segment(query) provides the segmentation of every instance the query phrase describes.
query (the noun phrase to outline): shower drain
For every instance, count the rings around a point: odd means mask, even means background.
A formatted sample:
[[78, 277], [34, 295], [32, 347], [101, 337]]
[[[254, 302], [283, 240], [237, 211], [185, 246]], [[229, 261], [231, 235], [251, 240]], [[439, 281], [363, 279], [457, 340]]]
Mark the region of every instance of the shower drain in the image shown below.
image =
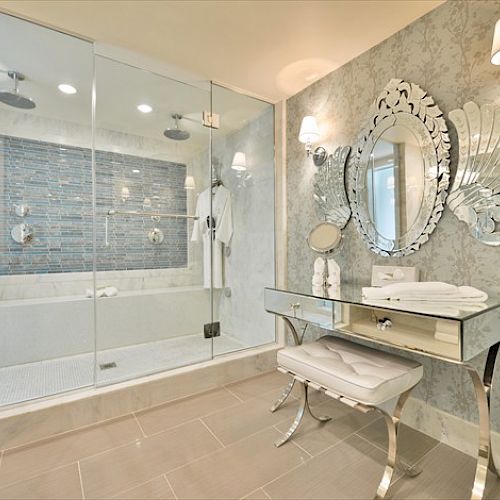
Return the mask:
[[99, 366], [101, 370], [105, 370], [113, 368], [116, 368], [117, 366], [116, 362], [110, 362], [108, 363], [100, 364]]

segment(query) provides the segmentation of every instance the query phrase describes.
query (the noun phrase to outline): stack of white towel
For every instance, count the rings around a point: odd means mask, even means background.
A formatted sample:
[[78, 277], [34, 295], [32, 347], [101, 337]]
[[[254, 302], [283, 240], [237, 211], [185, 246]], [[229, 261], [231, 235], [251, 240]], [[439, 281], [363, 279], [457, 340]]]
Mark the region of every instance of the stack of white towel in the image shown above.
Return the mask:
[[[96, 296], [97, 298], [106, 297], [110, 297], [117, 296], [118, 294], [118, 290], [116, 287], [110, 286], [106, 286], [104, 287], [100, 287], [96, 289]], [[86, 297], [89, 298], [93, 298], [94, 294], [94, 290], [92, 289], [87, 289], [86, 292]]]
[[324, 258], [318, 257], [314, 263], [314, 272], [312, 282], [313, 287], [318, 287], [323, 285], [324, 276], [325, 270], [325, 264], [327, 267], [328, 275], [327, 280], [327, 284], [331, 286], [340, 286], [340, 268], [338, 264], [332, 259], [328, 259], [326, 263]]
[[370, 300], [390, 300], [413, 301], [452, 302], [483, 302], [487, 300], [488, 296], [485, 292], [469, 286], [456, 286], [441, 282], [411, 282], [409, 283], [396, 283], [384, 286], [379, 288], [375, 287], [364, 287], [362, 290], [363, 298]]

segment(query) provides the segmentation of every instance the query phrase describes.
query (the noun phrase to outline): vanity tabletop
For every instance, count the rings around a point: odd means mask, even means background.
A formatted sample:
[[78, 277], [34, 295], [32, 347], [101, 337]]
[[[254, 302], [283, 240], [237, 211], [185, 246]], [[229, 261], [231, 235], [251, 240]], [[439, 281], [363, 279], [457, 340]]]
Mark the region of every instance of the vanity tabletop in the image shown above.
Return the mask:
[[266, 290], [292, 295], [341, 303], [385, 309], [406, 313], [444, 319], [451, 319], [463, 322], [493, 310], [500, 307], [500, 298], [490, 297], [484, 302], [426, 301], [380, 300], [369, 300], [362, 297], [362, 287], [370, 285], [343, 284], [339, 287], [330, 287], [325, 291], [323, 287], [313, 287], [309, 285], [294, 287], [294, 289], [266, 287]]

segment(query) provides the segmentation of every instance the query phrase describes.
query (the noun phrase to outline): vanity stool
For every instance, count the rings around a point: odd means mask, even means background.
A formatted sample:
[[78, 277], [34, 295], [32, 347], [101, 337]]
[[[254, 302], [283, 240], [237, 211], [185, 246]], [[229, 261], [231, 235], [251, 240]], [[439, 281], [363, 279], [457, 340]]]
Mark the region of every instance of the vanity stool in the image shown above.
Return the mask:
[[[389, 488], [396, 463], [398, 425], [403, 407], [411, 391], [418, 383], [422, 377], [423, 369], [419, 363], [402, 357], [377, 350], [332, 336], [325, 336], [314, 342], [291, 347], [286, 347], [278, 352], [278, 370], [291, 375], [300, 383], [302, 390], [301, 403], [294, 422], [283, 438], [275, 443], [278, 448], [289, 440], [298, 427], [306, 411], [318, 421], [329, 421], [330, 417], [317, 417], [311, 411], [308, 401], [308, 387], [326, 392], [325, 394], [362, 412], [377, 411], [383, 415], [387, 426], [389, 439], [387, 464], [375, 498], [384, 498]], [[388, 404], [398, 398], [394, 411], [389, 412], [380, 406], [384, 403]]]

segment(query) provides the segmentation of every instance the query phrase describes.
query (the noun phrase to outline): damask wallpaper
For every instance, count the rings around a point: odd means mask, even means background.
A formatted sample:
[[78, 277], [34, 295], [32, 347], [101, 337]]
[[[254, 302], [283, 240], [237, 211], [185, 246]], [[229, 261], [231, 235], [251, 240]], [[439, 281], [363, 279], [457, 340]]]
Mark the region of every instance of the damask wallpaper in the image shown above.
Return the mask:
[[[315, 167], [305, 156], [304, 145], [297, 140], [302, 117], [311, 114], [316, 117], [321, 131], [321, 143], [332, 150], [341, 145], [349, 145], [354, 148], [368, 110], [373, 101], [392, 78], [399, 78], [418, 84], [431, 95], [444, 113], [448, 123], [452, 143], [451, 160], [452, 181], [456, 168], [458, 155], [456, 134], [447, 114], [471, 99], [480, 104], [488, 102], [500, 104], [500, 67], [490, 64], [490, 51], [495, 21], [500, 17], [500, 1], [459, 1], [451, 0], [289, 99], [287, 103], [288, 279], [289, 287], [310, 281], [314, 257], [306, 242], [307, 233], [318, 220], [314, 206], [312, 184]], [[422, 280], [438, 280], [460, 285], [471, 285], [500, 297], [500, 249], [483, 245], [469, 235], [468, 229], [446, 208], [436, 230], [418, 252], [403, 258], [380, 257], [370, 251], [356, 230], [352, 218], [343, 232], [344, 239], [335, 257], [341, 267], [342, 281], [363, 284], [369, 283], [372, 264], [416, 266], [420, 271]], [[478, 420], [472, 384], [465, 370], [442, 362], [420, 358], [425, 370], [424, 380], [413, 394], [430, 405], [470, 421]], [[494, 429], [500, 431], [500, 393], [493, 397]], [[473, 361], [479, 366], [486, 360], [483, 356]], [[496, 370], [496, 384], [500, 386], [500, 370]], [[354, 168], [349, 160], [348, 170]]]

